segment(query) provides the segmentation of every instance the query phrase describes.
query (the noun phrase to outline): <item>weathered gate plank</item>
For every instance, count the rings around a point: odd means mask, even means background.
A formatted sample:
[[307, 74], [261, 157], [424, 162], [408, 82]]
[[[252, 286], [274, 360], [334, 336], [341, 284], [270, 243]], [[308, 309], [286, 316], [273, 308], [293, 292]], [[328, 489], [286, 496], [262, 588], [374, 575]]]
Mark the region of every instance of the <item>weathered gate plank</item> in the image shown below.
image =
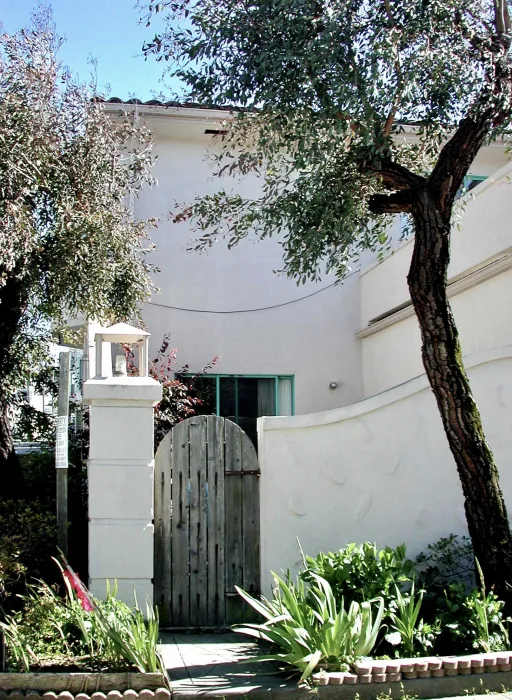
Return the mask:
[[[243, 537], [242, 541], [243, 549], [242, 563], [243, 577], [242, 588], [253, 595], [260, 593], [260, 557], [259, 534], [260, 519], [259, 500], [259, 479], [257, 474], [246, 474], [242, 477], [242, 492], [243, 506], [242, 510], [243, 526]], [[246, 434], [242, 434], [241, 438], [242, 460], [242, 467], [244, 472], [253, 472], [258, 470], [258, 460], [255, 448]], [[253, 614], [253, 609], [248, 604], [243, 604], [244, 621], [252, 621], [259, 616]]]
[[222, 627], [249, 619], [250, 609], [235, 592], [235, 585], [255, 594], [259, 593], [260, 582], [259, 529], [259, 488], [257, 455], [247, 435], [234, 423], [214, 415], [193, 417], [177, 425], [162, 441], [155, 460], [155, 602], [159, 605], [162, 623], [174, 627]]
[[171, 602], [172, 616], [172, 625], [179, 627], [189, 625], [190, 603], [189, 548], [189, 494], [188, 490], [189, 478], [189, 421], [184, 421], [174, 427], [172, 433], [173, 448], [172, 453], [172, 516], [171, 520], [172, 540], [172, 575], [173, 581]]
[[155, 534], [154, 567], [155, 604], [158, 606], [160, 619], [163, 624], [170, 624], [172, 578], [171, 571], [171, 451], [172, 447], [171, 432], [169, 432], [160, 443], [155, 457], [154, 492], [154, 528]]
[[207, 579], [207, 486], [207, 416], [197, 416], [189, 420], [190, 456], [190, 494], [189, 528], [190, 536], [189, 540], [190, 554], [190, 614], [189, 623], [193, 628], [204, 624], [208, 614]]
[[208, 609], [207, 624], [216, 627], [223, 627], [225, 623], [225, 522], [224, 499], [225, 494], [224, 469], [224, 421], [215, 416], [207, 416], [208, 467]]
[[230, 625], [243, 621], [243, 611], [242, 600], [236, 593], [235, 586], [243, 587], [243, 513], [242, 484], [243, 476], [235, 473], [242, 471], [242, 432], [240, 428], [229, 420], [225, 420], [225, 445], [226, 449], [225, 466], [225, 524], [226, 534], [225, 538], [226, 554], [226, 623]]

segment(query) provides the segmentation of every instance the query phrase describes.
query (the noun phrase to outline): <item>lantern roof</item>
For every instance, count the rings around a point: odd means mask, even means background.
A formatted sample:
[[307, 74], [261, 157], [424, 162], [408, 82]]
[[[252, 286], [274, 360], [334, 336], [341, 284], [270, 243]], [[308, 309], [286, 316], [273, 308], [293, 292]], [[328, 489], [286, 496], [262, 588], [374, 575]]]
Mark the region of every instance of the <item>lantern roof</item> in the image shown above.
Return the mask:
[[146, 338], [150, 336], [151, 334], [143, 330], [125, 323], [117, 323], [103, 330], [99, 333], [104, 341], [115, 343], [127, 343], [129, 344], [142, 342]]

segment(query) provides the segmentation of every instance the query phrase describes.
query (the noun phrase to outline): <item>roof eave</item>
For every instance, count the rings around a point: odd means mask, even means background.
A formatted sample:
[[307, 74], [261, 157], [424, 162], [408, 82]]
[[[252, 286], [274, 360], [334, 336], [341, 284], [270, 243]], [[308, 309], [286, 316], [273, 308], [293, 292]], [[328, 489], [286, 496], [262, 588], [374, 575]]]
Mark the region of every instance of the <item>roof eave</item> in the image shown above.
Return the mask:
[[235, 113], [235, 109], [224, 108], [192, 107], [176, 105], [151, 105], [140, 103], [104, 102], [103, 107], [108, 113], [136, 113], [147, 118], [163, 119], [168, 120], [191, 122], [221, 122], [232, 119]]

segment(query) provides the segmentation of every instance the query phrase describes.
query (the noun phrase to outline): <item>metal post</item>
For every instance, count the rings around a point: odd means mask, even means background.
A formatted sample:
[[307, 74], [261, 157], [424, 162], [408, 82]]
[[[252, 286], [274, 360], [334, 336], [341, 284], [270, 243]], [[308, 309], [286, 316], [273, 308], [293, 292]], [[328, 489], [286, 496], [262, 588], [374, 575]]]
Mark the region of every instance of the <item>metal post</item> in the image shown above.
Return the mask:
[[57, 528], [57, 542], [59, 547], [66, 556], [68, 552], [67, 526], [68, 518], [68, 426], [70, 379], [70, 362], [71, 356], [70, 352], [61, 352], [59, 356], [59, 384], [55, 458], [56, 474], [56, 506]]

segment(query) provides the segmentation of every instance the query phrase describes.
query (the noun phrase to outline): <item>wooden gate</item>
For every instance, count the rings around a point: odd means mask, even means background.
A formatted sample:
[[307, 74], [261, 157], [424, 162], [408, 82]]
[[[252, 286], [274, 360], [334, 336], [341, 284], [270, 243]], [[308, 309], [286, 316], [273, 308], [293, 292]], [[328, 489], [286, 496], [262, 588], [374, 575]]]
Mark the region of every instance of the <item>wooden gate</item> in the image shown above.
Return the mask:
[[175, 426], [159, 445], [155, 462], [155, 601], [159, 608], [161, 625], [175, 628], [224, 628], [250, 617], [250, 609], [236, 593], [235, 584], [254, 595], [260, 592], [259, 547], [259, 473], [256, 451], [248, 436], [233, 422], [215, 415], [193, 417]]

